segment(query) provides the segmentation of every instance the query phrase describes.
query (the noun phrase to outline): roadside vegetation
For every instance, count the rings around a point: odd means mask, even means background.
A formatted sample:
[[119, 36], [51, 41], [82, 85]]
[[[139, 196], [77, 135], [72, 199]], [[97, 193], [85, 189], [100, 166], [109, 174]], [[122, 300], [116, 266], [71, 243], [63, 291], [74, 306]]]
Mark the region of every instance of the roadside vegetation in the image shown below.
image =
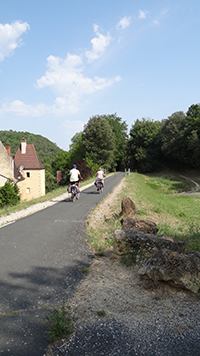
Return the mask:
[[59, 308], [54, 307], [52, 312], [51, 313], [49, 312], [46, 318], [46, 326], [47, 324], [49, 338], [52, 343], [59, 340], [63, 338], [68, 338], [72, 333], [74, 329], [73, 325], [73, 321], [68, 310], [66, 304], [65, 306], [65, 301], [63, 298], [63, 303], [61, 307]]
[[[179, 240], [185, 241], [187, 245], [187, 250], [196, 250], [200, 252], [200, 223], [199, 219], [200, 203], [200, 197], [189, 195], [179, 195], [180, 193], [190, 191], [196, 187], [194, 183], [187, 179], [177, 174], [164, 171], [154, 174], [144, 174], [132, 173], [125, 178], [125, 186], [118, 196], [113, 206], [111, 208], [112, 218], [107, 219], [105, 215], [95, 226], [91, 226], [90, 216], [88, 220], [88, 237], [91, 245], [97, 254], [102, 254], [111, 249], [114, 242], [113, 235], [114, 230], [121, 228], [119, 217], [121, 209], [121, 202], [124, 196], [128, 196], [133, 200], [136, 206], [136, 218], [141, 219], [150, 220], [156, 223], [159, 230], [157, 235], [161, 236], [165, 234]], [[195, 174], [190, 173], [190, 178], [196, 181]]]

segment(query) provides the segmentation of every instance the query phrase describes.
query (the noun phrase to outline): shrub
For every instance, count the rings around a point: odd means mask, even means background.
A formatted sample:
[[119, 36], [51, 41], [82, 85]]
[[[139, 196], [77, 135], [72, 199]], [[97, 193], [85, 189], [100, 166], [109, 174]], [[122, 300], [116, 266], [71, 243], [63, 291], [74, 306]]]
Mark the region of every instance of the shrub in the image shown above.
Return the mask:
[[45, 175], [45, 185], [46, 193], [47, 193], [51, 191], [58, 188], [59, 186], [57, 182], [57, 180], [50, 172], [46, 172]]
[[19, 189], [16, 183], [15, 183], [11, 180], [9, 180], [9, 181], [5, 183], [3, 187], [0, 188], [0, 208], [2, 208], [5, 206], [11, 205], [9, 206], [16, 205], [20, 200]]
[[99, 165], [98, 164], [93, 162], [92, 160], [87, 157], [86, 157], [85, 161], [87, 166], [88, 167], [92, 170], [92, 174], [93, 176], [96, 175], [97, 172], [99, 168]]

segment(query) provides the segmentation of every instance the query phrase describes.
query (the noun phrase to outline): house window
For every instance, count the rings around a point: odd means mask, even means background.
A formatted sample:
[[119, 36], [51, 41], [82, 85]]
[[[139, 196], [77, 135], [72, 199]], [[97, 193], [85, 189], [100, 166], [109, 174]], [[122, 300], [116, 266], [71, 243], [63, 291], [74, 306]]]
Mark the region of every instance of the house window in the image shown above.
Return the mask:
[[30, 188], [27, 187], [27, 194], [31, 193], [30, 192]]
[[29, 179], [30, 177], [30, 172], [27, 172], [26, 175]]

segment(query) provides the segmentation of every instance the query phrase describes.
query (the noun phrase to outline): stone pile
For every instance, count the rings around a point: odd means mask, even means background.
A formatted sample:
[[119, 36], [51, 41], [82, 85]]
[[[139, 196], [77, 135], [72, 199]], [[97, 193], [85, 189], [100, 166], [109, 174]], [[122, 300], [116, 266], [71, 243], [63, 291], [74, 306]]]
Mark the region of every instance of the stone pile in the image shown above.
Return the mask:
[[128, 255], [132, 255], [132, 259], [139, 267], [138, 273], [142, 279], [149, 279], [155, 282], [162, 281], [169, 283], [173, 287], [188, 289], [196, 294], [200, 289], [200, 252], [194, 251], [185, 254], [185, 243], [181, 241], [176, 241], [171, 237], [165, 236], [157, 236], [158, 229], [155, 223], [148, 220], [135, 219], [136, 207], [129, 197], [125, 197], [122, 202], [121, 206], [122, 210], [120, 214], [121, 219], [122, 229], [114, 232], [115, 243], [114, 241], [113, 256], [116, 257], [120, 257]]

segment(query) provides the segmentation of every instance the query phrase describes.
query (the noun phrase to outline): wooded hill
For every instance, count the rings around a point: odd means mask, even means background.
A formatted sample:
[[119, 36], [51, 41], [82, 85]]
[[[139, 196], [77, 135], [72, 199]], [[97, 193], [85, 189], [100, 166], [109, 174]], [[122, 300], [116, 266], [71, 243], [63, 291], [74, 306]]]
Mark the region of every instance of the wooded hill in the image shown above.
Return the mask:
[[11, 154], [16, 154], [21, 142], [21, 139], [25, 137], [27, 144], [33, 144], [42, 163], [44, 164], [47, 159], [51, 161], [52, 162], [58, 154], [62, 151], [56, 144], [52, 142], [48, 139], [40, 135], [37, 135], [32, 133], [19, 131], [19, 132], [11, 130], [7, 131], [0, 131], [0, 140], [3, 144], [5, 146], [10, 146], [11, 148]]

